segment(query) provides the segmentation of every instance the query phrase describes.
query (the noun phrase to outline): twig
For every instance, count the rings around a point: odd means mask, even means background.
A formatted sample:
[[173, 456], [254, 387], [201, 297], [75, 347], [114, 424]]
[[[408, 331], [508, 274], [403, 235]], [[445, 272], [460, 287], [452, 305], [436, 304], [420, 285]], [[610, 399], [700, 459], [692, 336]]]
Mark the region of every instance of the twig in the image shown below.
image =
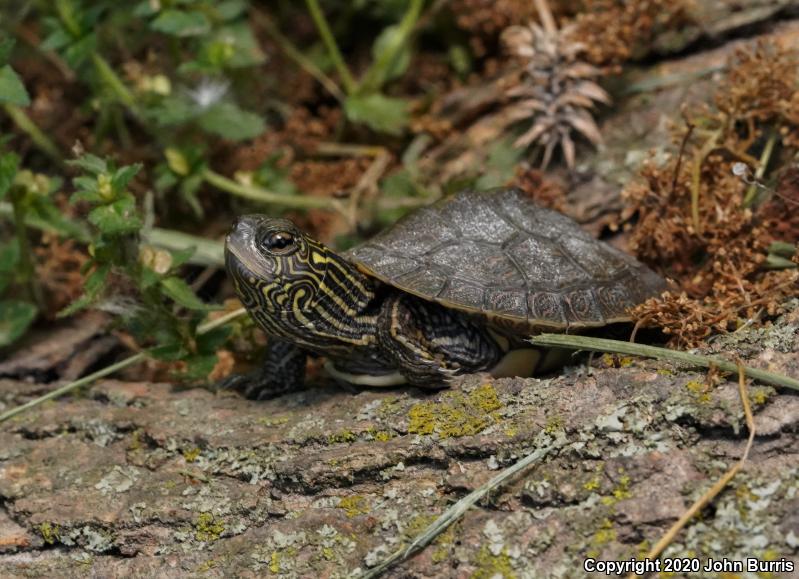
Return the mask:
[[315, 24], [344, 85], [347, 94], [350, 95], [357, 91], [358, 86], [346, 64], [336, 42], [317, 0], [306, 0], [306, 5]]
[[405, 560], [415, 553], [423, 549], [450, 526], [459, 520], [476, 503], [489, 493], [523, 470], [542, 459], [552, 451], [562, 448], [567, 443], [564, 439], [539, 448], [502, 471], [482, 486], [462, 498], [450, 507], [431, 524], [412, 540], [410, 544], [399, 549], [371, 569], [357, 576], [357, 579], [372, 579], [381, 575], [384, 571]]
[[764, 174], [777, 141], [778, 133], [772, 132], [762, 152], [754, 177], [753, 181], [748, 188], [743, 201], [744, 207], [748, 207], [752, 205], [755, 200], [759, 182], [762, 178]]
[[[738, 365], [725, 359], [714, 356], [706, 356], [641, 344], [635, 344], [623, 341], [583, 336], [552, 334], [542, 334], [528, 339], [535, 345], [624, 354], [670, 360], [708, 368], [713, 365], [726, 372], [734, 372], [738, 369]], [[799, 391], [799, 379], [746, 366], [744, 368], [747, 375], [762, 382]]]
[[304, 70], [313, 77], [335, 98], [342, 103], [346, 97], [337, 84], [298, 49], [294, 46], [288, 38], [283, 35], [268, 16], [259, 10], [253, 10], [253, 14], [256, 21], [262, 25], [270, 36], [278, 43], [287, 56], [293, 60]]
[[[716, 497], [736, 475], [744, 465], [751, 450], [756, 432], [754, 420], [749, 400], [745, 379], [745, 368], [738, 360], [739, 394], [744, 412], [749, 435], [744, 451], [738, 462], [734, 465], [705, 493], [695, 501], [649, 551], [646, 555], [646, 559], [655, 559], [659, 557], [691, 519]], [[631, 579], [639, 575], [633, 573], [627, 576]]]
[[692, 220], [696, 235], [701, 235], [702, 229], [699, 213], [699, 205], [701, 178], [701, 171], [705, 158], [717, 147], [717, 141], [721, 134], [721, 130], [719, 129], [714, 131], [705, 143], [701, 147], [697, 154], [692, 171], [691, 204]]
[[335, 210], [344, 213], [343, 206], [339, 200], [325, 197], [316, 197], [301, 195], [286, 195], [274, 193], [260, 187], [242, 184], [217, 173], [207, 168], [203, 173], [205, 181], [222, 190], [252, 200], [298, 209], [309, 209], [313, 208]]
[[671, 197], [674, 198], [674, 196], [679, 177], [679, 175], [684, 157], [687, 144], [696, 127], [693, 123], [686, 119], [688, 129], [681, 142], [672, 183], [671, 193]]
[[59, 164], [63, 164], [63, 157], [58, 147], [28, 116], [25, 111], [15, 105], [5, 104], [3, 108], [16, 126], [28, 136], [34, 144], [40, 150], [53, 160]]
[[387, 168], [391, 160], [391, 156], [385, 149], [382, 153], [375, 157], [373, 161], [350, 192], [347, 213], [348, 224], [354, 231], [358, 222], [358, 211], [361, 199], [365, 193], [377, 190], [377, 183]]
[[[104, 377], [142, 361], [147, 357], [147, 351], [142, 351], [107, 367], [101, 369], [89, 375], [69, 383], [35, 399], [0, 414], [0, 423], [20, 414], [49, 400], [57, 398]], [[244, 307], [200, 325], [197, 329], [197, 335], [203, 335], [217, 328], [246, 313]]]

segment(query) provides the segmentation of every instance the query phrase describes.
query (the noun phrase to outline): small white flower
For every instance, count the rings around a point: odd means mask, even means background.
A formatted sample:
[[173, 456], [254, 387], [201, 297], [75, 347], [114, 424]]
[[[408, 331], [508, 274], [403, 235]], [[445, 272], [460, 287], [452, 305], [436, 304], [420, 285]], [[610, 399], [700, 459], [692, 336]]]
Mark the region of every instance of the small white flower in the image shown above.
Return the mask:
[[219, 102], [226, 94], [229, 88], [230, 83], [224, 79], [217, 79], [203, 78], [195, 89], [188, 89], [188, 95], [200, 109], [205, 109]]
[[744, 176], [749, 172], [749, 168], [745, 163], [741, 162], [735, 162], [732, 167], [732, 172], [734, 176], [740, 177]]

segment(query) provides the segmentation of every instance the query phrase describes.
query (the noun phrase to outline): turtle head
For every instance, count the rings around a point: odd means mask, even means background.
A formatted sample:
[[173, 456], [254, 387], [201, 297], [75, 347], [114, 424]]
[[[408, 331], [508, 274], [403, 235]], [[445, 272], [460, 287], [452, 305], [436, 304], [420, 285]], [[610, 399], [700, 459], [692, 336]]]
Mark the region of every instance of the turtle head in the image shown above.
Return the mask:
[[226, 267], [234, 282], [238, 295], [248, 309], [276, 313], [286, 311], [306, 310], [312, 308], [324, 286], [330, 251], [327, 247], [306, 235], [289, 220], [255, 214], [238, 217], [226, 238], [225, 249]]

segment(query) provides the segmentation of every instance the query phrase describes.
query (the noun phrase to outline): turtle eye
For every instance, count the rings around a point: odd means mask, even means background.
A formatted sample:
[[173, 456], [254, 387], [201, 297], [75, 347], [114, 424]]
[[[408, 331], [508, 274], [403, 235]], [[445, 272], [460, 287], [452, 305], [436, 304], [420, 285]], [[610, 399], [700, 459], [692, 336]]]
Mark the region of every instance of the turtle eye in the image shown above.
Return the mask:
[[295, 246], [295, 238], [291, 233], [284, 231], [268, 233], [263, 240], [262, 243], [263, 248], [271, 252], [283, 253]]

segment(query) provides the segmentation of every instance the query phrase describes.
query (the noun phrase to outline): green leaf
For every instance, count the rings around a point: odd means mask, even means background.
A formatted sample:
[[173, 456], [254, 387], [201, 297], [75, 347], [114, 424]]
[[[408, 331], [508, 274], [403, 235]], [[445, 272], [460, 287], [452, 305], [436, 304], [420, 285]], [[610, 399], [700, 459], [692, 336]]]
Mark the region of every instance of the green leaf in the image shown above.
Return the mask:
[[143, 224], [136, 210], [135, 203], [135, 199], [131, 196], [126, 196], [110, 204], [99, 206], [91, 211], [88, 216], [88, 220], [93, 224], [99, 228], [102, 233], [109, 235], [121, 235], [135, 232], [142, 228]]
[[373, 61], [377, 63], [382, 61], [387, 55], [394, 54], [393, 58], [387, 61], [384, 70], [376, 70], [372, 73], [376, 75], [375, 86], [380, 87], [386, 82], [399, 77], [403, 75], [410, 64], [411, 52], [409, 45], [403, 42], [404, 39], [400, 25], [393, 25], [385, 28], [376, 39], [372, 49]]
[[245, 111], [231, 103], [219, 103], [208, 108], [198, 119], [199, 126], [204, 130], [230, 140], [243, 140], [253, 138], [263, 133], [265, 129], [265, 123], [261, 117], [253, 113]]
[[233, 330], [233, 329], [230, 325], [217, 328], [207, 333], [196, 338], [197, 350], [202, 353], [212, 353], [223, 346], [230, 336]]
[[183, 249], [170, 251], [172, 258], [172, 263], [171, 268], [174, 269], [181, 266], [188, 261], [193, 256], [197, 249], [194, 245]]
[[218, 17], [224, 21], [230, 21], [242, 15], [247, 9], [247, 3], [242, 0], [225, 0], [221, 2], [217, 2], [214, 8]]
[[125, 166], [115, 171], [111, 181], [112, 189], [116, 192], [123, 192], [133, 177], [141, 170], [142, 165], [138, 163], [126, 166]]
[[406, 102], [402, 99], [387, 97], [378, 93], [367, 95], [352, 95], [345, 100], [344, 107], [347, 118], [354, 123], [363, 123], [378, 132], [394, 135], [400, 135], [408, 123], [409, 119]]
[[31, 304], [26, 302], [11, 300], [6, 301], [0, 301], [0, 347], [8, 346], [22, 336], [36, 317], [37, 313], [37, 308]]
[[209, 354], [207, 355], [194, 355], [184, 359], [186, 366], [184, 371], [179, 374], [180, 377], [187, 380], [194, 380], [207, 379], [216, 365], [218, 360], [216, 354]]
[[0, 200], [2, 200], [11, 186], [18, 171], [19, 157], [15, 154], [11, 152], [8, 152], [0, 155]]
[[174, 276], [170, 276], [161, 280], [161, 286], [165, 294], [182, 306], [194, 310], [205, 310], [212, 308], [200, 300], [186, 282], [179, 278]]
[[198, 11], [184, 11], [172, 9], [168, 9], [161, 12], [158, 17], [153, 20], [150, 25], [153, 30], [174, 36], [180, 37], [199, 36], [207, 33], [211, 31], [211, 24], [207, 17], [202, 13]]
[[96, 268], [86, 279], [84, 286], [84, 294], [58, 313], [58, 317], [63, 317], [71, 315], [87, 307], [96, 301], [106, 284], [106, 280], [111, 270], [110, 264], [105, 264]]
[[102, 173], [106, 173], [108, 170], [108, 166], [105, 160], [92, 154], [88, 153], [76, 159], [68, 161], [67, 164], [69, 165], [78, 167], [92, 174], [96, 175]]
[[6, 243], [0, 245], [0, 292], [3, 292], [10, 283], [14, 272], [19, 262], [20, 252], [18, 240], [15, 238]]
[[30, 105], [30, 98], [27, 91], [18, 75], [9, 65], [5, 65], [0, 70], [0, 103], [6, 103], [24, 107]]
[[15, 44], [15, 39], [8, 37], [0, 37], [0, 66], [8, 64], [13, 48]]

